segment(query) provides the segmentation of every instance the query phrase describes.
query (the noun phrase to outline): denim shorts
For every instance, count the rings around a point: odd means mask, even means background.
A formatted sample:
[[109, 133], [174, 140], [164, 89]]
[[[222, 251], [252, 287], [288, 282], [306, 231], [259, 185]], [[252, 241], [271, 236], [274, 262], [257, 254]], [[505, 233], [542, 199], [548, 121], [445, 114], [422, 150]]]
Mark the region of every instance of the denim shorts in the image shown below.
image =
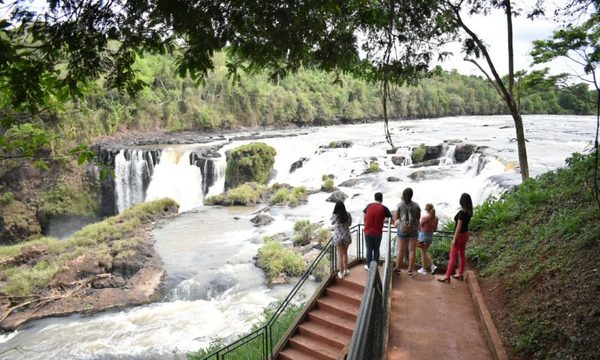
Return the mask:
[[427, 232], [423, 232], [419, 231], [418, 238], [418, 242], [426, 244], [432, 244], [433, 240], [433, 233]]
[[410, 232], [406, 232], [400, 231], [398, 228], [397, 232], [397, 236], [399, 240], [408, 240], [417, 239], [418, 237], [418, 231]]

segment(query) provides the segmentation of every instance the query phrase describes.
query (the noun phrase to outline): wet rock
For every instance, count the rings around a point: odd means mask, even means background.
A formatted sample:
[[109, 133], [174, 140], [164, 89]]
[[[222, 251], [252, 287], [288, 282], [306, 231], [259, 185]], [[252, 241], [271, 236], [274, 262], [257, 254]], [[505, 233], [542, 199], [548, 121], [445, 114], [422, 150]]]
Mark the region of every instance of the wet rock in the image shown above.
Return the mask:
[[326, 146], [319, 146], [322, 148], [348, 148], [352, 146], [354, 142], [346, 140], [342, 140], [340, 141], [333, 141], [329, 144]]
[[340, 183], [341, 184], [337, 184], [341, 187], [353, 187], [360, 183], [365, 181], [364, 179], [360, 179], [356, 178], [354, 179], [350, 179]]
[[387, 181], [390, 182], [399, 182], [400, 180], [399, 178], [392, 176], [391, 176], [387, 178]]
[[444, 145], [440, 144], [435, 146], [424, 146], [425, 150], [424, 154], [421, 159], [420, 156], [417, 156], [417, 150], [420, 147], [413, 148], [412, 152], [411, 157], [412, 162], [416, 164], [417, 163], [425, 162], [436, 159], [440, 158], [442, 156], [443, 146]]
[[290, 168], [289, 173], [292, 173], [296, 170], [302, 167], [304, 163], [309, 159], [307, 158], [303, 157], [293, 163], [292, 164]]
[[328, 202], [332, 202], [334, 203], [338, 201], [345, 201], [348, 197], [349, 196], [342, 191], [338, 190], [336, 191], [335, 191], [325, 200]]
[[430, 160], [422, 162], [420, 162], [411, 166], [411, 168], [417, 168], [422, 167], [435, 166], [439, 165], [440, 161], [439, 159], [433, 159], [435, 160]]
[[250, 221], [256, 226], [258, 227], [267, 225], [273, 221], [274, 221], [274, 218], [267, 214], [261, 213], [263, 214], [258, 214], [253, 217]]
[[401, 166], [405, 164], [406, 158], [405, 156], [392, 156], [391, 160], [393, 164], [397, 166]]
[[475, 145], [471, 144], [460, 144], [456, 146], [456, 147], [454, 155], [455, 161], [459, 163], [466, 162], [464, 161], [468, 160], [473, 153], [476, 147]]
[[422, 171], [418, 171], [411, 173], [413, 174], [408, 175], [409, 178], [413, 180], [418, 181], [422, 180], [426, 178], [426, 172], [421, 170]]

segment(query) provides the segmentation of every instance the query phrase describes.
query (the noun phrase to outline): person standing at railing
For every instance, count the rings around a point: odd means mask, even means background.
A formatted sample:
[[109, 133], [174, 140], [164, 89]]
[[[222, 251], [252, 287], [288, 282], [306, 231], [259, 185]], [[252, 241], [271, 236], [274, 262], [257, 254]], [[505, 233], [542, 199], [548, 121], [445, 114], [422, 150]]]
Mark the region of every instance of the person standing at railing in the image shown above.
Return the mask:
[[404, 260], [405, 244], [408, 240], [409, 259], [408, 274], [412, 277], [415, 262], [416, 252], [416, 245], [418, 237], [419, 222], [421, 214], [421, 210], [419, 205], [416, 202], [412, 201], [413, 191], [411, 188], [405, 188], [402, 194], [402, 198], [395, 215], [395, 221], [397, 228], [397, 235], [399, 242], [399, 246], [398, 255], [396, 261], [396, 267], [393, 273], [400, 274]]
[[[468, 228], [469, 223], [473, 214], [473, 209], [472, 200], [469, 194], [463, 193], [461, 196], [459, 201], [461, 208], [454, 218], [456, 227], [451, 245], [447, 271], [443, 277], [436, 278], [439, 282], [450, 282], [450, 276], [463, 281], [463, 275], [466, 263], [466, 257], [465, 253], [466, 249], [466, 244], [470, 235]], [[457, 252], [460, 258], [460, 264], [458, 272], [456, 274], [452, 275], [455, 266]]]
[[417, 243], [417, 247], [421, 249], [422, 267], [417, 271], [423, 275], [427, 274], [427, 264], [431, 264], [431, 272], [433, 275], [437, 267], [434, 264], [428, 253], [428, 249], [431, 245], [433, 241], [433, 233], [437, 228], [439, 220], [434, 207], [432, 203], [427, 203], [425, 207], [425, 215], [421, 216], [420, 222], [418, 239]]
[[348, 248], [352, 242], [351, 234], [349, 229], [352, 223], [352, 218], [350, 213], [346, 209], [343, 201], [338, 200], [335, 204], [331, 220], [333, 227], [333, 241], [335, 245], [338, 256], [338, 265], [339, 269], [338, 276], [340, 279], [349, 274], [348, 265]]
[[363, 211], [364, 215], [364, 224], [365, 242], [367, 250], [366, 255], [366, 262], [365, 269], [369, 270], [369, 266], [372, 260], [379, 261], [380, 253], [380, 247], [383, 230], [383, 225], [385, 218], [391, 218], [392, 214], [388, 208], [382, 204], [383, 198], [382, 193], [378, 192], [374, 195], [375, 202], [368, 204]]

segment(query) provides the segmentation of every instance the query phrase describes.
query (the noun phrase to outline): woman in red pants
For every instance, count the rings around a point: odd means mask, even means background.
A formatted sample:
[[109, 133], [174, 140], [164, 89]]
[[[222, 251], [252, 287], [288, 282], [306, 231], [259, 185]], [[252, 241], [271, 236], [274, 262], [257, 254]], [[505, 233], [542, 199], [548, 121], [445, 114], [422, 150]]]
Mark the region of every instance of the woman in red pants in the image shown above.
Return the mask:
[[[460, 198], [461, 209], [454, 218], [456, 225], [455, 231], [451, 245], [450, 255], [447, 270], [444, 276], [437, 278], [438, 281], [443, 282], [450, 282], [450, 276], [463, 281], [463, 275], [466, 263], [466, 256], [465, 254], [466, 244], [469, 238], [468, 226], [473, 213], [473, 209], [472, 200], [469, 194], [463, 193]], [[456, 274], [452, 275], [455, 265], [457, 252], [460, 258], [460, 264], [458, 272]]]

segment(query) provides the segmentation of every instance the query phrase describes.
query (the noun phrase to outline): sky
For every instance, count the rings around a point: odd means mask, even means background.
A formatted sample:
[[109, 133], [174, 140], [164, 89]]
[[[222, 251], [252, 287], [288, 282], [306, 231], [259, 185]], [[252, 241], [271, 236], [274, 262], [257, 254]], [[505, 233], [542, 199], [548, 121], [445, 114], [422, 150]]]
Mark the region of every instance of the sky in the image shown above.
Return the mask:
[[[551, 75], [564, 72], [582, 74], [581, 68], [565, 59], [558, 59], [550, 63], [532, 66], [533, 59], [529, 54], [532, 49], [532, 42], [536, 40], [549, 39], [555, 30], [559, 29], [560, 23], [547, 18], [541, 17], [534, 20], [527, 19], [526, 16], [513, 17], [514, 61], [515, 71], [522, 70], [540, 69], [549, 66]], [[506, 18], [502, 11], [497, 11], [487, 16], [480, 15], [472, 17], [465, 16], [465, 23], [473, 29], [486, 43], [497, 70], [501, 76], [508, 73], [508, 56]], [[475, 65], [463, 60], [464, 55], [460, 53], [460, 44], [454, 44], [447, 49], [455, 54], [440, 65], [447, 70], [455, 69], [460, 73], [468, 75], [483, 75]], [[565, 4], [566, 0], [546, 1], [552, 8], [546, 13], [551, 15], [554, 8]], [[525, 5], [534, 3], [534, 0], [522, 0], [517, 2]], [[481, 59], [479, 64], [485, 64], [485, 60]]]

